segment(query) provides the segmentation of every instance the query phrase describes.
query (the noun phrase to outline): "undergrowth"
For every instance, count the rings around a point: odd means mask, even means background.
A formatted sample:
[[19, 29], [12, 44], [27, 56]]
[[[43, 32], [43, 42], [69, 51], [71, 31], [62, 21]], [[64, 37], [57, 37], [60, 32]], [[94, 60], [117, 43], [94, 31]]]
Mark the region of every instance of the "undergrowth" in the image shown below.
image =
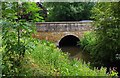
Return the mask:
[[23, 62], [23, 69], [21, 69], [21, 73], [22, 75], [31, 76], [107, 76], [105, 68], [101, 68], [100, 70], [94, 69], [90, 69], [89, 66], [91, 64], [87, 64], [80, 60], [74, 59], [70, 60], [67, 54], [64, 53], [59, 49], [52, 43], [45, 41], [41, 41], [37, 46], [34, 51], [30, 53], [26, 53], [26, 57], [24, 61]]

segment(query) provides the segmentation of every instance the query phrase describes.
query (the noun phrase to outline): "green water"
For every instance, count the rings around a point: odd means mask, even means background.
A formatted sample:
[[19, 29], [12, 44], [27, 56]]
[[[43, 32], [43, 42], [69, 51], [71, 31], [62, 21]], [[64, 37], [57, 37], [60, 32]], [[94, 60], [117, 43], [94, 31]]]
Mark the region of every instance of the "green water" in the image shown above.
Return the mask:
[[79, 48], [81, 47], [71, 46], [65, 46], [60, 48], [63, 52], [68, 53], [69, 53], [70, 58], [75, 58], [86, 61], [87, 62], [91, 61], [90, 60], [90, 55], [86, 52], [84, 52], [84, 51]]

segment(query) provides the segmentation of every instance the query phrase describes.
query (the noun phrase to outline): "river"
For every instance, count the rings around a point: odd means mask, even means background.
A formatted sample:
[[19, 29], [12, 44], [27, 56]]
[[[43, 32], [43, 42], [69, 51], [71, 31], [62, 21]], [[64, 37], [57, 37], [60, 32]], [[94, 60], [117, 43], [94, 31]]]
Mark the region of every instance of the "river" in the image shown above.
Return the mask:
[[83, 51], [80, 47], [76, 46], [64, 46], [59, 48], [61, 49], [61, 50], [66, 53], [69, 53], [70, 58], [78, 58], [80, 60], [84, 60], [82, 61], [89, 62], [90, 61], [90, 57], [89, 53]]

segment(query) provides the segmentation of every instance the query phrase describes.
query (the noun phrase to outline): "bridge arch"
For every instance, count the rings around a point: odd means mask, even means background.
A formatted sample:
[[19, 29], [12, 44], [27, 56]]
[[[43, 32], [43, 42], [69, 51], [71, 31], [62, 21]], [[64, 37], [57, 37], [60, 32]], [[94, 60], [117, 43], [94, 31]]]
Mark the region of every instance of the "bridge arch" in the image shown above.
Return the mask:
[[67, 35], [63, 37], [59, 40], [58, 45], [59, 47], [68, 46], [77, 46], [79, 40], [80, 42], [80, 40], [77, 36], [73, 35]]

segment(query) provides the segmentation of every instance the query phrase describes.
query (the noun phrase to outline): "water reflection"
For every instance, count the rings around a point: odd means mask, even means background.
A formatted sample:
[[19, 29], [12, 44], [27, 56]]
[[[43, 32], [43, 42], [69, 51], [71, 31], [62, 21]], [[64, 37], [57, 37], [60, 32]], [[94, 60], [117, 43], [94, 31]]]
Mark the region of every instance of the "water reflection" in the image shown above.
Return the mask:
[[69, 53], [70, 58], [76, 58], [81, 59], [87, 62], [90, 61], [90, 56], [87, 52], [83, 52], [80, 48], [81, 47], [75, 46], [63, 46], [65, 47], [60, 47], [61, 50], [66, 53]]

